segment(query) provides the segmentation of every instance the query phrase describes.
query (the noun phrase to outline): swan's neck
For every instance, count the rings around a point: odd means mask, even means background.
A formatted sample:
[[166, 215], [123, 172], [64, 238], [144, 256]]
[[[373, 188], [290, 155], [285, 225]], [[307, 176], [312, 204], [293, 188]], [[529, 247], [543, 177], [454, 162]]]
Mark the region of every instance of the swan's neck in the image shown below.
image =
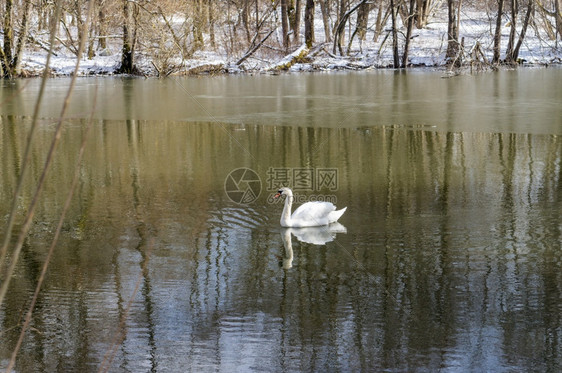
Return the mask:
[[281, 220], [280, 222], [282, 227], [290, 227], [291, 225], [291, 211], [293, 199], [293, 195], [290, 195], [286, 197], [283, 211], [281, 216]]

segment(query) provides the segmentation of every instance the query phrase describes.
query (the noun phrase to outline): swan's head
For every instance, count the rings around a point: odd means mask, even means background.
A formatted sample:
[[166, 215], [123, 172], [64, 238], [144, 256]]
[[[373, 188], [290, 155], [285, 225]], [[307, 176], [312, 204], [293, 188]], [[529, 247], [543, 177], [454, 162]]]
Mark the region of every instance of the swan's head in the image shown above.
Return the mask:
[[284, 188], [280, 188], [276, 194], [275, 194], [274, 198], [278, 198], [283, 195], [290, 197], [294, 196], [290, 188], [286, 187], [282, 187]]

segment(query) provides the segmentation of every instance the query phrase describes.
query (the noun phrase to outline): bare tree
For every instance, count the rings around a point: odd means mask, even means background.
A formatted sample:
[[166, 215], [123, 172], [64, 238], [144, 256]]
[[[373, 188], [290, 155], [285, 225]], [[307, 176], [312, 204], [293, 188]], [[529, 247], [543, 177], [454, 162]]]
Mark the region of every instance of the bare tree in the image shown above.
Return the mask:
[[106, 0], [96, 0], [99, 4], [98, 16], [97, 20], [99, 21], [92, 24], [97, 28], [98, 38], [98, 46], [101, 50], [105, 50], [107, 47], [107, 34], [108, 26], [106, 16]]
[[216, 48], [215, 24], [216, 21], [214, 15], [213, 1], [211, 0], [206, 0], [207, 8], [208, 23], [209, 37], [210, 44], [212, 48]]
[[330, 14], [329, 1], [327, 0], [318, 0], [319, 2], [322, 15], [322, 18], [324, 27], [325, 41], [328, 42], [328, 43], [332, 41], [331, 38], [330, 23], [329, 12]]
[[346, 11], [348, 7], [348, 0], [340, 0], [337, 2], [338, 6], [338, 15], [337, 19], [335, 23], [337, 25], [333, 28], [334, 38], [334, 44], [333, 53], [336, 53], [336, 44], [340, 50], [340, 54], [344, 54], [341, 49], [341, 45], [344, 41], [345, 26], [348, 18], [346, 15]]
[[498, 0], [498, 8], [496, 20], [496, 27], [494, 35], [493, 57], [492, 62], [494, 64], [498, 64], [500, 61], [501, 33], [501, 29], [503, 10], [504, 0]]
[[392, 39], [393, 61], [393, 65], [395, 68], [399, 67], [399, 59], [398, 42], [398, 38], [397, 23], [396, 16], [397, 8], [394, 0], [390, 0], [390, 5], [392, 28], [391, 33], [392, 31]]
[[510, 24], [510, 31], [507, 48], [506, 49], [506, 63], [515, 63], [516, 59], [513, 58], [513, 53], [515, 46], [515, 39], [517, 23], [518, 9], [518, 0], [510, 0], [510, 13], [511, 17]]
[[314, 0], [306, 0], [305, 15], [304, 19], [305, 27], [305, 43], [308, 48], [311, 48], [315, 38], [314, 31]]
[[518, 61], [519, 51], [525, 37], [526, 31], [530, 22], [532, 14], [533, 14], [535, 1], [533, 0], [527, 0], [527, 8], [523, 22], [522, 28], [520, 33], [519, 38], [514, 48], [508, 48], [506, 53], [508, 61], [514, 63]]
[[554, 7], [555, 21], [556, 29], [558, 34], [562, 39], [562, 0], [554, 0]]
[[432, 0], [416, 0], [416, 27], [419, 29], [425, 28], [427, 24], [432, 6]]
[[20, 14], [21, 20], [17, 41], [14, 40], [14, 35], [16, 32], [14, 25], [14, 4], [13, 0], [6, 0], [3, 27], [4, 40], [3, 47], [0, 51], [0, 75], [4, 77], [15, 77], [21, 75], [21, 63], [26, 42], [28, 35], [28, 28], [31, 9], [31, 0], [24, 0], [23, 7]]
[[[344, 36], [343, 36], [346, 24], [352, 14], [356, 11], [362, 6], [366, 4], [370, 0], [362, 0], [342, 15], [340, 16], [339, 21], [335, 29], [334, 34], [334, 38], [333, 53], [336, 53], [336, 49], [339, 50], [340, 54], [344, 54], [341, 45], [343, 41]], [[344, 6], [344, 0], [342, 0], [341, 6]]]
[[241, 15], [241, 19], [244, 27], [246, 37], [248, 42], [252, 41], [251, 40], [250, 23], [250, 0], [244, 0], [242, 3]]
[[415, 8], [415, 0], [410, 0], [409, 14], [407, 20], [407, 29], [405, 41], [403, 57], [401, 67], [406, 68], [408, 64], [408, 58], [410, 41], [414, 24]]
[[4, 37], [3, 37], [2, 60], [2, 75], [10, 77], [12, 76], [13, 55], [12, 56], [14, 30], [13, 23], [13, 0], [6, 0], [3, 24], [3, 31]]
[[458, 22], [456, 16], [459, 11], [461, 2], [458, 0], [447, 0], [448, 20], [447, 46], [446, 57], [448, 63], [458, 63], [461, 61], [457, 58], [459, 53], [459, 37]]
[[13, 68], [16, 76], [20, 76], [22, 72], [21, 69], [21, 62], [23, 58], [23, 54], [28, 34], [28, 27], [31, 10], [31, 0], [26, 0], [24, 6], [23, 17], [22, 17], [20, 34], [17, 42], [16, 49], [15, 58], [13, 62]]
[[301, 17], [302, 1], [300, 0], [289, 0], [290, 2], [288, 13], [291, 29], [293, 36], [293, 42], [297, 43], [299, 42], [300, 34]]
[[134, 74], [139, 73], [135, 63], [136, 27], [136, 23], [134, 13], [138, 12], [137, 5], [127, 0], [122, 0], [123, 9], [123, 40], [122, 51], [121, 64], [118, 70], [119, 73]]
[[203, 0], [195, 0], [194, 2], [193, 27], [193, 50], [198, 50], [202, 48], [204, 44], [203, 35], [204, 27], [206, 18], [204, 12], [204, 5]]
[[287, 1], [289, 0], [281, 0], [280, 3], [281, 22], [282, 26], [282, 45], [285, 52], [287, 52], [289, 47], [289, 26], [287, 16], [288, 10]]
[[381, 0], [378, 5], [377, 10], [377, 15], [375, 23], [375, 28], [373, 37], [373, 41], [377, 42], [378, 38], [381, 34], [383, 30], [383, 24], [386, 24], [388, 17], [390, 13], [390, 9], [388, 8], [386, 9], [384, 19], [383, 18], [383, 1]]
[[[434, 0], [231, 0], [224, 1], [201, 0], [61, 0], [65, 17], [55, 20], [60, 28], [54, 54], [61, 44], [76, 55], [86, 6], [93, 1], [95, 17], [88, 32], [88, 57], [93, 57], [98, 50], [110, 51], [110, 39], [122, 37], [120, 73], [138, 73], [134, 58], [141, 52], [150, 56], [158, 71], [170, 71], [166, 66], [177, 70], [185, 66], [184, 62], [199, 50], [216, 49], [219, 44], [226, 50], [226, 54], [240, 60], [272, 58], [271, 54], [278, 52], [288, 53], [291, 45], [302, 42], [301, 34], [304, 30], [304, 43], [310, 47], [314, 42], [314, 9], [321, 13], [326, 43], [331, 41], [333, 54], [350, 54], [352, 45], [358, 41], [361, 50], [368, 31], [372, 27], [374, 41], [383, 36], [379, 51], [392, 42], [393, 67], [407, 66], [415, 27], [424, 28], [431, 14], [446, 8], [436, 8], [443, 2]], [[493, 63], [516, 63], [529, 25], [543, 28], [551, 39], [558, 41], [562, 35], [562, 0], [497, 0], [493, 24]], [[4, 77], [20, 76], [22, 58], [27, 42], [46, 50], [50, 47], [43, 38], [47, 23], [53, 21], [54, 2], [50, 0], [4, 0], [0, 10], [0, 75]], [[462, 0], [447, 0], [448, 29], [446, 58], [449, 63], [460, 64], [461, 49], [459, 24]], [[500, 49], [502, 27], [507, 17], [510, 22], [509, 38], [505, 52]], [[280, 35], [275, 42], [271, 35], [271, 30], [279, 30]], [[505, 53], [505, 62], [499, 57]]]
[[353, 33], [350, 38], [348, 45], [348, 52], [350, 49], [352, 43], [356, 35], [359, 39], [360, 43], [360, 49], [362, 46], [362, 42], [365, 40], [367, 31], [369, 14], [373, 4], [372, 2], [365, 2], [367, 3], [362, 3], [359, 7], [357, 11], [357, 20], [355, 29]]

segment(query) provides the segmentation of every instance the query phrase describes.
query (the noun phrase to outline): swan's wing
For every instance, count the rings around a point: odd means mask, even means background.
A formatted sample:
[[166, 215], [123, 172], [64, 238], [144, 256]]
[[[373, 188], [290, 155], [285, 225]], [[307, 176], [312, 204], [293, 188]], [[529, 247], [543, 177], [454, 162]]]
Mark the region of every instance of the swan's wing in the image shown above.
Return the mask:
[[345, 212], [347, 208], [347, 207], [342, 208], [342, 209], [330, 212], [328, 216], [328, 219], [330, 223], [337, 222], [337, 221]]
[[329, 202], [324, 202], [317, 201], [313, 202], [308, 202], [298, 207], [291, 216], [291, 220], [295, 223], [296, 222], [301, 222], [310, 223], [310, 225], [323, 225], [327, 224], [327, 218], [330, 213], [336, 209], [336, 206]]

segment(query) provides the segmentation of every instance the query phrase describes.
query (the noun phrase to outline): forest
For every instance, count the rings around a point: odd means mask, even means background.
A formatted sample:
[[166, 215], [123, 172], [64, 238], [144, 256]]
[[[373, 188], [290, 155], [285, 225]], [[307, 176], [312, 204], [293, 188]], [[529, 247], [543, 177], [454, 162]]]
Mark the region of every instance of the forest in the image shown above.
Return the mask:
[[[349, 61], [368, 60], [362, 66], [403, 68], [416, 65], [411, 54], [433, 53], [433, 64], [459, 67], [465, 65], [491, 66], [519, 64], [526, 61], [520, 57], [522, 49], [529, 48], [527, 40], [531, 37], [540, 44], [543, 64], [560, 62], [560, 41], [562, 37], [562, 0], [284, 0], [56, 0], [5, 0], [0, 13], [2, 28], [2, 44], [0, 49], [1, 75], [7, 77], [33, 75], [33, 69], [26, 66], [26, 56], [51, 53], [55, 56], [80, 57], [85, 61], [106, 56], [113, 57], [113, 73], [163, 75], [180, 73], [216, 72], [227, 69], [242, 71], [260, 70], [265, 66], [279, 70], [287, 69], [298, 63], [308, 63], [324, 58]], [[424, 46], [438, 38], [438, 51], [429, 52]], [[478, 36], [471, 33], [477, 25], [480, 29]], [[193, 60], [206, 61], [194, 67]], [[220, 62], [209, 62], [209, 55]], [[80, 49], [81, 40], [85, 47]]]

